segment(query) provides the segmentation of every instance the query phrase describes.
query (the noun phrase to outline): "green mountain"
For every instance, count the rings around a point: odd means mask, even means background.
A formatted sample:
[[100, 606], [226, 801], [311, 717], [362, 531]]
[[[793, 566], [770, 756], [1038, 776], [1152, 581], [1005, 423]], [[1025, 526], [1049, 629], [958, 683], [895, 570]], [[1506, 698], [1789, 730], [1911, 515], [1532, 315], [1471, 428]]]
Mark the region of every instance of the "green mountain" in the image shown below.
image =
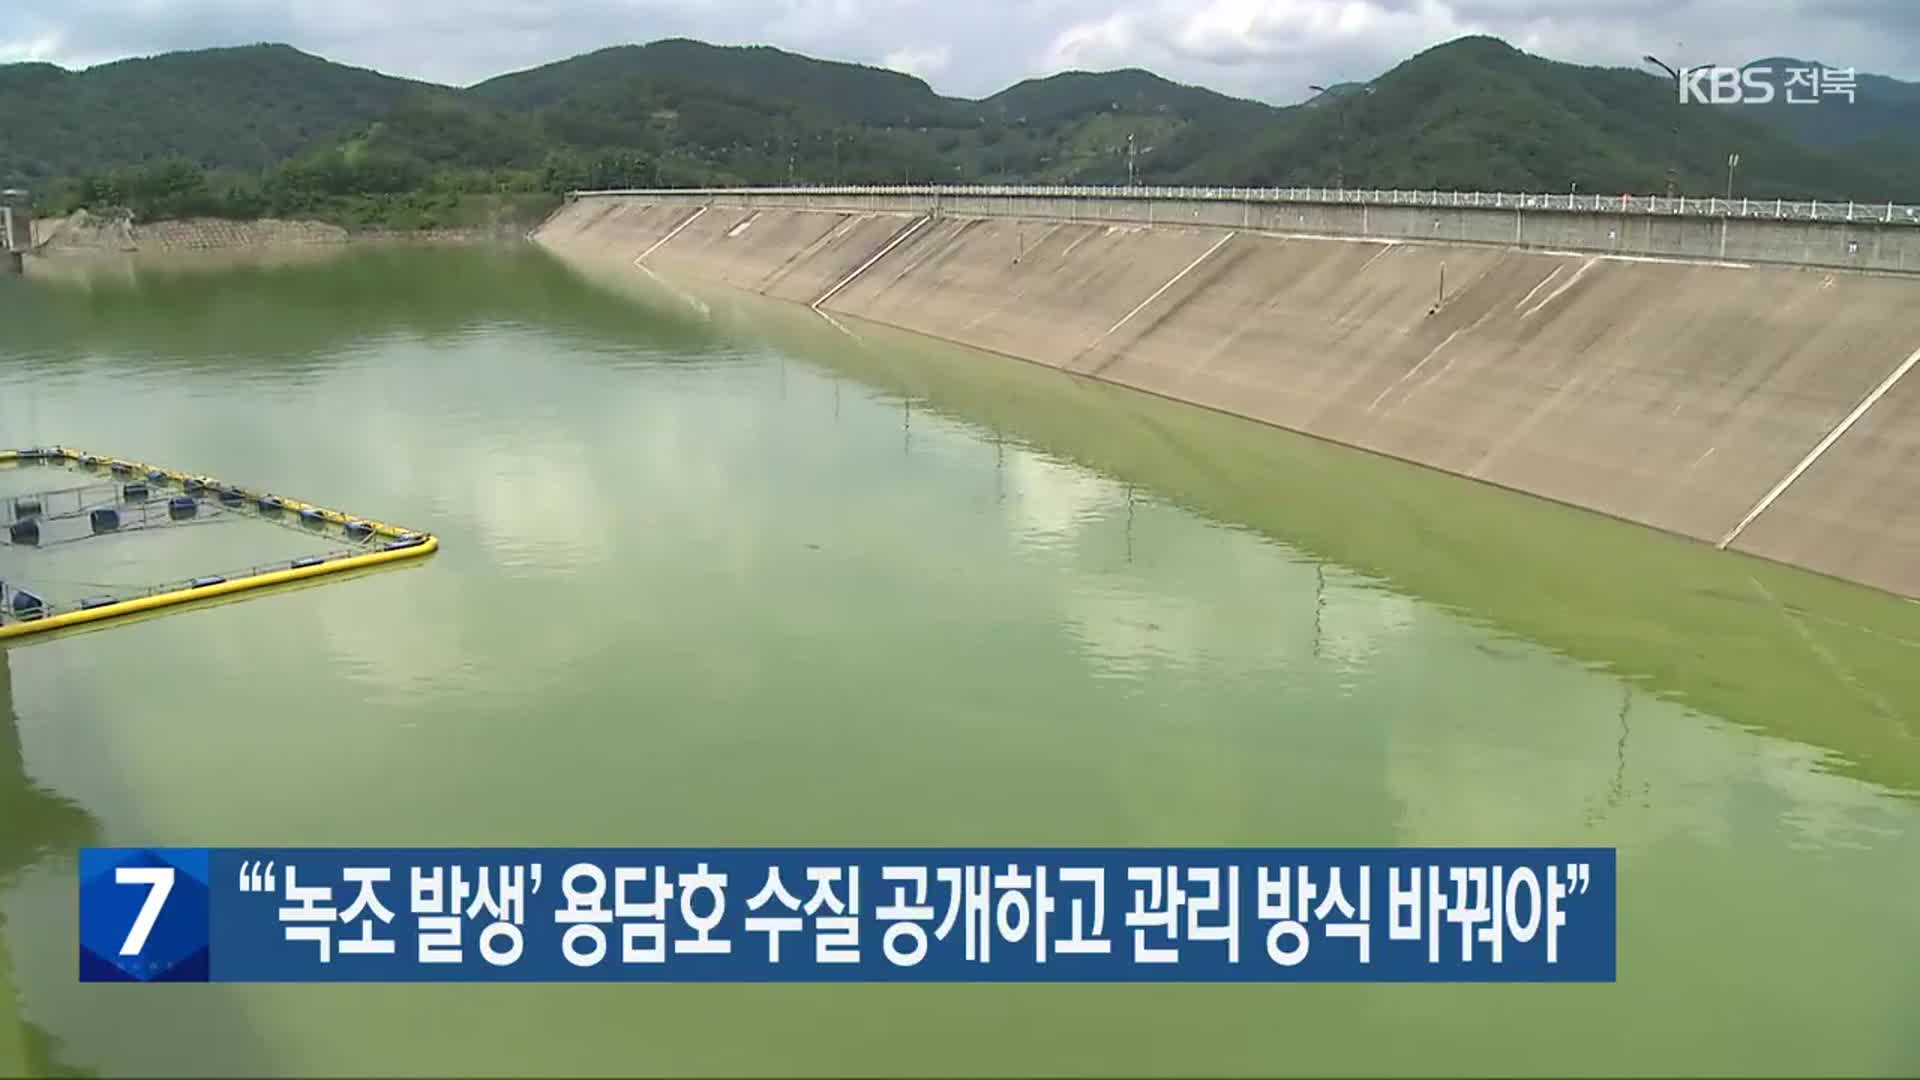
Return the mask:
[[[1831, 70], [1830, 66], [1811, 60], [1779, 57], [1762, 59], [1746, 66], [1771, 68], [1769, 81], [1777, 90], [1773, 101], [1727, 107], [1805, 144], [1830, 151], [1844, 151], [1865, 145], [1870, 157], [1883, 158], [1903, 147], [1920, 152], [1920, 83], [1905, 82], [1874, 74], [1856, 73], [1851, 97], [1837, 93], [1816, 93], [1811, 83], [1824, 76], [1811, 74]], [[1786, 84], [1795, 77], [1804, 81], [1790, 87]]]
[[342, 154], [417, 160], [433, 168], [463, 170], [559, 170], [570, 176], [594, 162], [634, 156], [646, 163], [627, 182], [687, 185], [718, 183], [780, 183], [800, 179], [871, 183], [924, 182], [952, 171], [932, 148], [934, 142], [915, 129], [862, 125], [817, 104], [790, 98], [765, 98], [698, 84], [644, 76], [590, 83], [571, 93], [534, 96], [520, 110], [502, 107], [454, 92], [418, 96], [346, 135], [338, 146]]
[[1920, 201], [1920, 86], [1861, 74], [1857, 105], [1739, 107], [1680, 104], [1670, 80], [1641, 71], [1578, 66], [1527, 55], [1494, 38], [1467, 37], [1426, 50], [1369, 83], [1340, 83], [1302, 105], [1280, 108], [1166, 80], [1142, 69], [1069, 73], [1024, 81], [981, 100], [942, 97], [913, 76], [759, 47], [722, 47], [678, 39], [601, 50], [460, 89], [413, 82], [328, 62], [282, 45], [176, 53], [73, 72], [42, 64], [0, 65], [0, 115], [35, 117], [0, 145], [0, 183], [26, 183], [54, 207], [129, 206], [142, 216], [308, 214], [352, 224], [443, 224], [469, 220], [475, 196], [522, 198], [591, 186], [1014, 181], [1431, 188], [1464, 190], [1725, 193], [1727, 155], [1741, 155], [1733, 190], [1754, 197]]
[[1022, 81], [977, 103], [980, 115], [1003, 114], [1031, 125], [1046, 126], [1096, 113], [1119, 113], [1133, 115], [1173, 115], [1189, 119], [1225, 123], [1250, 123], [1270, 119], [1278, 110], [1264, 103], [1230, 97], [1204, 88], [1176, 83], [1138, 68], [1095, 73], [1075, 71]]
[[975, 130], [952, 139], [963, 171], [993, 179], [1031, 179], [1048, 182], [1123, 183], [1128, 179], [1130, 158], [1137, 173], [1175, 143], [1195, 148], [1245, 139], [1281, 113], [1272, 106], [1170, 81], [1138, 68], [1096, 73], [1075, 71], [1021, 82], [965, 108], [977, 122]]
[[819, 60], [765, 46], [742, 47], [716, 46], [685, 39], [667, 39], [644, 45], [617, 46], [488, 80], [470, 88], [474, 98], [497, 107], [520, 110], [551, 105], [573, 95], [639, 79], [699, 86], [741, 98], [779, 100], [815, 106], [857, 124], [919, 127], [949, 120], [952, 102], [939, 96], [923, 81], [902, 73], [850, 63]]
[[32, 186], [88, 170], [183, 156], [210, 167], [258, 170], [269, 167], [351, 123], [365, 122], [427, 85], [325, 60], [279, 44], [182, 52], [118, 62], [73, 72], [45, 64], [0, 65], [0, 117], [6, 117], [5, 137], [0, 139], [0, 180]]
[[[540, 163], [527, 142], [573, 154], [637, 153], [657, 164], [659, 180], [668, 183], [898, 182], [1000, 178], [1124, 182], [1130, 134], [1137, 155], [1190, 129], [1241, 135], [1277, 113], [1272, 107], [1161, 79], [1147, 72], [1071, 73], [1023, 82], [981, 101], [940, 97], [916, 78], [862, 66], [819, 61], [769, 48], [724, 48], [677, 40], [605, 50], [481, 83], [464, 94], [465, 112], [442, 100], [431, 111], [414, 104], [402, 110], [414, 124], [383, 116], [368, 143], [387, 150], [430, 149], [429, 161], [466, 167]], [[490, 126], [502, 131], [500, 162], [475, 153], [442, 154], [453, 132], [434, 130], [444, 122], [455, 131]], [[462, 138], [484, 148], [485, 139]]]
[[1728, 154], [1739, 153], [1736, 196], [1920, 199], [1920, 181], [1875, 159], [1827, 153], [1730, 108], [1680, 104], [1671, 81], [1639, 71], [1578, 66], [1530, 56], [1494, 38], [1471, 37], [1434, 47], [1401, 64], [1363, 89], [1285, 112], [1256, 139], [1193, 157], [1165, 174], [1166, 180], [1193, 183], [1305, 185], [1553, 192], [1651, 193], [1673, 188], [1691, 195], [1725, 194]]
[[[683, 159], [682, 174], [710, 165], [717, 180], [785, 181], [790, 170], [796, 177], [849, 182], [995, 178], [1123, 180], [1129, 133], [1137, 152], [1192, 126], [1239, 132], [1272, 116], [1273, 107], [1166, 80], [1145, 71], [1073, 72], [1022, 82], [980, 101], [942, 97], [917, 78], [867, 66], [817, 60], [769, 47], [719, 47], [675, 38], [646, 45], [611, 48], [483, 82], [470, 95], [496, 109], [540, 113], [562, 145], [581, 150], [612, 146], [607, 136], [622, 127], [628, 144], [652, 155]], [[862, 142], [853, 155], [828, 153], [837, 138], [840, 150]], [[775, 124], [754, 123], [739, 110], [756, 111]]]

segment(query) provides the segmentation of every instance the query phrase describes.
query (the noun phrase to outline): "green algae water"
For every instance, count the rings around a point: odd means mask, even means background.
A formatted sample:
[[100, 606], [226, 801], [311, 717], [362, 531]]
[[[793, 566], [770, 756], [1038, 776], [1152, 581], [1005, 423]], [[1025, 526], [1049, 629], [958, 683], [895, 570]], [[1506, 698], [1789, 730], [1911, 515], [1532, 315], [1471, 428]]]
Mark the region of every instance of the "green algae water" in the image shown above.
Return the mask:
[[[607, 284], [530, 252], [365, 252], [313, 265], [0, 281], [0, 445], [62, 443], [212, 475], [438, 533], [445, 547], [424, 563], [8, 648], [0, 660], [0, 1073], [64, 1075], [1776, 1073], [1916, 1074], [1920, 1048], [1920, 605], [1198, 410], [886, 331], [674, 285]], [[74, 851], [90, 845], [1599, 845], [1620, 850], [1619, 983], [1593, 986], [1025, 985], [120, 986], [76, 981]], [[45, 553], [48, 589], [81, 590], [298, 555], [297, 536], [236, 526]], [[0, 579], [19, 580], [22, 553], [0, 547]], [[0, 474], [0, 494], [32, 490], [19, 471]]]

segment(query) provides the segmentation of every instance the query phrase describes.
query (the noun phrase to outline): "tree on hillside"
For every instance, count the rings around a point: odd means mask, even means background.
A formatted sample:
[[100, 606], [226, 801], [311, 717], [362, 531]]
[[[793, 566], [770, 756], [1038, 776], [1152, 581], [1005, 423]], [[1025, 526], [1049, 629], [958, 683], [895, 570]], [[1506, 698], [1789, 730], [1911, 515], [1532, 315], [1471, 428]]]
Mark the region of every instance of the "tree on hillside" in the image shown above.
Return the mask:
[[658, 170], [653, 160], [634, 153], [614, 153], [591, 158], [573, 151], [559, 150], [549, 154], [543, 167], [541, 189], [558, 194], [576, 190], [594, 190], [653, 187], [658, 183]]

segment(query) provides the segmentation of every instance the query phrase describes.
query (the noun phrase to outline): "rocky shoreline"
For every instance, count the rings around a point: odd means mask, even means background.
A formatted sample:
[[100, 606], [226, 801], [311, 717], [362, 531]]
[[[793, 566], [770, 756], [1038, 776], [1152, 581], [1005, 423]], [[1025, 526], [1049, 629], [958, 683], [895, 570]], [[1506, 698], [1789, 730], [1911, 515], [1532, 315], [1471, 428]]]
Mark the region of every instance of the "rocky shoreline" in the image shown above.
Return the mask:
[[525, 241], [525, 227], [505, 224], [467, 228], [352, 231], [337, 225], [314, 221], [270, 219], [242, 220], [202, 219], [136, 222], [126, 213], [80, 211], [66, 217], [37, 219], [33, 224], [31, 255], [48, 259], [146, 255], [175, 255], [206, 252], [286, 252], [375, 244], [469, 244]]

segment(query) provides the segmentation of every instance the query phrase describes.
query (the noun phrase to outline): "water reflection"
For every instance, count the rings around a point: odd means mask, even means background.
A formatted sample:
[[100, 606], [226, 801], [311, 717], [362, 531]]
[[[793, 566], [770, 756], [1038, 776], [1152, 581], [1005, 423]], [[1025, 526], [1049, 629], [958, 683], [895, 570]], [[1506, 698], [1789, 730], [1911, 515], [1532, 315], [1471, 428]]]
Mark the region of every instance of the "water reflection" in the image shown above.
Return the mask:
[[[10, 652], [0, 649], [0, 897], [29, 869], [50, 861], [68, 867], [77, 849], [97, 842], [98, 824], [85, 810], [71, 800], [37, 785], [27, 772], [19, 722], [14, 703]], [[72, 1067], [63, 1060], [60, 1042], [28, 1017], [26, 1003], [18, 999], [10, 956], [12, 940], [28, 933], [25, 926], [10, 925], [4, 907], [0, 907], [0, 1030], [17, 1027], [22, 1057], [18, 1069], [29, 1076], [83, 1076], [92, 1074]], [[0, 1071], [15, 1065], [0, 1053]]]
[[[1640, 528], [1038, 367], [978, 354], [841, 316], [826, 320], [793, 307], [715, 291], [714, 324], [742, 336], [764, 335], [822, 364], [986, 432], [1019, 431], [1045, 460], [1084, 466], [1092, 486], [1138, 483], [1168, 502], [1213, 521], [1253, 529], [1297, 551], [1455, 612], [1459, 617], [1625, 677], [1645, 691], [1742, 724], [1827, 748], [1815, 766], [1865, 778], [1920, 797], [1920, 604], [1747, 557], [1689, 544]], [[589, 279], [647, 303], [646, 293], [595, 275]]]
[[[1913, 934], [1914, 807], [1887, 794], [1905, 780], [1901, 721], [1871, 703], [1912, 700], [1900, 616], [1793, 578], [1761, 575], [1772, 598], [1684, 545], [1586, 537], [1591, 521], [1519, 510], [1236, 424], [1028, 368], [810, 321], [807, 331], [667, 295], [656, 310], [579, 288], [521, 322], [484, 310], [498, 298], [314, 346], [319, 363], [298, 394], [95, 337], [57, 360], [72, 380], [43, 399], [42, 423], [104, 430], [185, 468], [241, 462], [255, 479], [437, 529], [447, 546], [427, 567], [24, 650], [51, 722], [33, 762], [43, 783], [79, 793], [115, 838], [211, 843], [1606, 843], [1624, 852], [1623, 987], [1526, 996], [1394, 988], [1005, 988], [979, 989], [603, 988], [582, 996], [546, 988], [248, 988], [232, 997], [117, 999], [71, 983], [70, 891], [46, 866], [0, 889], [0, 901], [56, 929], [15, 947], [20, 991], [41, 1022], [112, 1071], [141, 1063], [122, 1027], [141, 1024], [179, 1072], [364, 1072], [372, 1061], [439, 1072], [1001, 1072], [1564, 1071], [1567, 1045], [1585, 1046], [1593, 1071], [1645, 1071], [1703, 1053], [1707, 1070], [1914, 1067], [1912, 1040], [1884, 1006], [1912, 982], [1884, 944]], [[1818, 907], [1832, 926], [1820, 946], [1751, 951], [1753, 935]], [[317, 285], [348, 299], [413, 287], [387, 263], [350, 268], [383, 284]], [[222, 403], [221, 422], [181, 432], [176, 419], [193, 394]], [[1805, 1002], [1807, 979], [1853, 989]], [[845, 1037], [846, 1015], [870, 1018], [872, 1036]], [[1873, 695], [1833, 693], [1840, 670]]]

